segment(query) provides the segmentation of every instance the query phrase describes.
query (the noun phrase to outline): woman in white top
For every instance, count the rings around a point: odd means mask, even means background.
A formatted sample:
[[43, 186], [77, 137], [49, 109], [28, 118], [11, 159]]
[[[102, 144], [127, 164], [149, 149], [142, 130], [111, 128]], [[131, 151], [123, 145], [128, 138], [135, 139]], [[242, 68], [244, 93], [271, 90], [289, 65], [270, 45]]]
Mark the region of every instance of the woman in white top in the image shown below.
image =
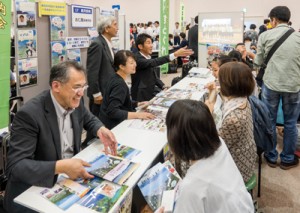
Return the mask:
[[229, 152], [226, 145], [223, 140], [219, 138], [213, 118], [207, 106], [202, 102], [190, 100], [178, 100], [170, 108], [167, 114], [166, 122], [167, 128], [167, 135], [170, 148], [176, 157], [183, 161], [191, 162], [191, 166], [188, 170], [186, 175], [181, 184], [179, 190], [179, 196], [176, 203], [174, 213], [181, 213], [186, 212], [191, 213], [195, 212], [200, 213], [230, 213], [234, 212], [253, 213], [254, 209], [251, 197], [247, 191], [242, 177]]

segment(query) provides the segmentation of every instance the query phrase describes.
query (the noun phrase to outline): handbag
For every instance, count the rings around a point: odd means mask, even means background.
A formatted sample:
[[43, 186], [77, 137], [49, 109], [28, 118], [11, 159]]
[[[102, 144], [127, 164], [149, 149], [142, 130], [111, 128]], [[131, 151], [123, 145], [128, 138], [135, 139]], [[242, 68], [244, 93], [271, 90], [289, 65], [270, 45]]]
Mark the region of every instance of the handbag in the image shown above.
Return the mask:
[[262, 87], [263, 82], [263, 78], [265, 71], [266, 68], [269, 61], [273, 55], [276, 51], [281, 45], [294, 31], [294, 30], [295, 29], [291, 28], [273, 45], [273, 46], [269, 52], [266, 58], [260, 68], [256, 78], [256, 81], [259, 86]]

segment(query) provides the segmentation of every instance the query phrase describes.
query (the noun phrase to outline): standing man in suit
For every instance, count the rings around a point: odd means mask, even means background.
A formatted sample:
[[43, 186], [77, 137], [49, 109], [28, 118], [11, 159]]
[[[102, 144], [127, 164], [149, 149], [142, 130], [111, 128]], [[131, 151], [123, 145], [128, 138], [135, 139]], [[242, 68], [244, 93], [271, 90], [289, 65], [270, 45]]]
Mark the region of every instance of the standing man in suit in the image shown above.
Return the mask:
[[132, 84], [131, 91], [132, 99], [140, 102], [144, 101], [148, 101], [155, 96], [155, 87], [158, 87], [160, 90], [165, 88], [164, 84], [158, 77], [155, 72], [154, 68], [169, 62], [181, 56], [187, 56], [192, 54], [193, 52], [191, 49], [182, 48], [173, 53], [169, 55], [160, 57], [151, 60], [152, 48], [153, 48], [152, 41], [152, 37], [147, 34], [140, 34], [137, 38], [136, 42], [137, 48], [138, 46], [139, 51], [136, 55], [136, 61], [137, 65], [136, 69], [136, 73], [131, 75], [132, 80]]
[[189, 29], [188, 38], [189, 48], [191, 48], [194, 52], [194, 54], [190, 56], [190, 61], [194, 61], [194, 60], [198, 61], [198, 16], [196, 16], [194, 22], [195, 20], [195, 25]]
[[114, 57], [114, 52], [113, 54], [111, 39], [117, 35], [118, 29], [118, 25], [115, 17], [112, 16], [108, 17], [100, 17], [97, 28], [99, 35], [91, 44], [88, 49], [87, 58], [87, 76], [89, 87], [87, 91], [88, 96], [90, 100], [90, 110], [94, 115], [99, 116], [100, 106], [107, 82], [115, 73], [113, 65]]
[[14, 119], [12, 126], [10, 146], [8, 154], [7, 173], [8, 180], [4, 202], [4, 206], [7, 212], [13, 213], [16, 212], [35, 212], [15, 203], [13, 199], [32, 186], [51, 187], [56, 183], [59, 174], [64, 173], [68, 175], [71, 179], [82, 178], [93, 178], [83, 167], [90, 165], [86, 162], [72, 157], [80, 151], [81, 136], [83, 128], [90, 131], [96, 136], [99, 136], [105, 147], [105, 151], [116, 155], [117, 142], [112, 132], [103, 126], [102, 122], [85, 108], [82, 99], [81, 99], [87, 86], [84, 68], [76, 62], [68, 61], [53, 66], [50, 72], [50, 82], [51, 89], [43, 92], [36, 97], [30, 100], [19, 110]]

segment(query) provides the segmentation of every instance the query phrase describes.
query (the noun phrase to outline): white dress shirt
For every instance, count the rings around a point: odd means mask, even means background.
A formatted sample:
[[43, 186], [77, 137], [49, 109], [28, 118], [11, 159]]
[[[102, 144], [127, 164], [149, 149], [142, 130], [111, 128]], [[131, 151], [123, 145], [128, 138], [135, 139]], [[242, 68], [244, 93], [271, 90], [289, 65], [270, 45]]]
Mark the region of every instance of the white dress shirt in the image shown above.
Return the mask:
[[65, 110], [57, 101], [53, 95], [51, 90], [50, 92], [51, 96], [56, 112], [59, 130], [61, 147], [61, 153], [62, 159], [66, 159], [71, 158], [74, 156], [74, 140], [72, 124], [70, 114], [75, 110], [73, 109], [69, 110]]

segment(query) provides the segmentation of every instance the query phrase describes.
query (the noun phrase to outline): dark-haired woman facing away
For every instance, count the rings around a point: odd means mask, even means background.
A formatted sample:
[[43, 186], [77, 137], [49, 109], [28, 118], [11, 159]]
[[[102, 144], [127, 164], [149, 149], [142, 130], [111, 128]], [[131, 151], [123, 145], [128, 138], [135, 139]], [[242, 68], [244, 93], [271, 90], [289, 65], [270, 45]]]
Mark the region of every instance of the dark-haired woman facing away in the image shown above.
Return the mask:
[[182, 161], [190, 162], [191, 165], [187, 173], [180, 186], [179, 196], [175, 206], [174, 213], [181, 213], [185, 212], [192, 213], [196, 212], [207, 213], [217, 212], [228, 213], [238, 212], [249, 213], [255, 212], [250, 194], [246, 190], [243, 179], [224, 142], [219, 136], [212, 116], [207, 106], [202, 102], [190, 100], [178, 100], [170, 108], [167, 114], [166, 122], [167, 128], [167, 135], [169, 146], [176, 157]]
[[144, 102], [140, 102], [132, 101], [130, 96], [129, 89], [125, 81], [126, 78], [131, 74], [135, 73], [136, 69], [136, 63], [135, 58], [132, 52], [125, 50], [121, 50], [116, 53], [114, 60], [114, 65], [116, 69], [116, 73], [109, 81], [105, 90], [103, 101], [100, 112], [100, 118], [101, 120], [107, 128], [111, 129], [113, 128], [124, 120], [129, 119], [151, 119], [155, 117], [151, 113], [141, 112], [135, 112], [135, 108]]

